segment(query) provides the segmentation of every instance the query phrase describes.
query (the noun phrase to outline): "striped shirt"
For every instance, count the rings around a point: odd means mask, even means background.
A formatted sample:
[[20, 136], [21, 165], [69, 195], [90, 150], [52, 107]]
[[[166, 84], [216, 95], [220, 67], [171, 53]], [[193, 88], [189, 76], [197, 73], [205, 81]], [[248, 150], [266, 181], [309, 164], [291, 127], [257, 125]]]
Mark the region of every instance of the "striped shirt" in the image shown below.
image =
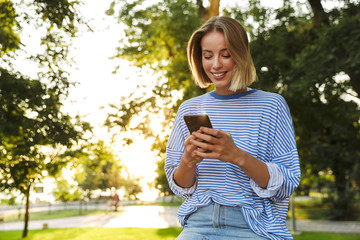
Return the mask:
[[[214, 92], [207, 93], [183, 102], [179, 109], [168, 141], [165, 165], [165, 171], [172, 191], [177, 195], [187, 199], [178, 209], [178, 219], [183, 227], [186, 222], [187, 216], [195, 211], [200, 207], [208, 205], [212, 202], [228, 206], [240, 206], [245, 219], [249, 226], [255, 233], [270, 239], [293, 239], [285, 224], [288, 208], [289, 197], [298, 185], [300, 180], [300, 172], [299, 161], [291, 115], [286, 101], [278, 94], [253, 89], [245, 92], [228, 95], [219, 95]], [[184, 141], [189, 132], [183, 119], [183, 115], [202, 114], [208, 114], [214, 129], [221, 129], [230, 133], [237, 147], [241, 148], [267, 165], [270, 176], [267, 188], [263, 189], [245, 174], [237, 165], [220, 161], [216, 159], [205, 159], [196, 166], [196, 182], [191, 188], [182, 188], [174, 182], [173, 175], [179, 164], [184, 151]]]

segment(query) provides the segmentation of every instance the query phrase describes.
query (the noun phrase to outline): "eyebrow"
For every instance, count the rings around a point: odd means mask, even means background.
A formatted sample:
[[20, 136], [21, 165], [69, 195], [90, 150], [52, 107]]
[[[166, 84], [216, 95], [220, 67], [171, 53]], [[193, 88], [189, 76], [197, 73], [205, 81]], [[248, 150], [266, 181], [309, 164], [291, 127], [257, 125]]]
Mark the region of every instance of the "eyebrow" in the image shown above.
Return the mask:
[[[228, 51], [228, 48], [223, 48], [225, 49], [221, 49], [220, 52], [227, 51]], [[213, 51], [209, 50], [204, 49], [204, 50], [201, 51], [204, 52], [208, 52], [213, 53], [211, 52]]]

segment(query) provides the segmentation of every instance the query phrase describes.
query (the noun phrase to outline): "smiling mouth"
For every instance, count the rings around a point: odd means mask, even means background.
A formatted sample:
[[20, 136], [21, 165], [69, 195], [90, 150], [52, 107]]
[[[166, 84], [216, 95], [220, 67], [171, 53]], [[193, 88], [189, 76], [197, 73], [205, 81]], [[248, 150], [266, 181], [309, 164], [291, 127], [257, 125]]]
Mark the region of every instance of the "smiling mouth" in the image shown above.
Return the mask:
[[221, 77], [225, 75], [227, 73], [225, 72], [221, 73], [211, 73], [215, 76], [213, 77]]

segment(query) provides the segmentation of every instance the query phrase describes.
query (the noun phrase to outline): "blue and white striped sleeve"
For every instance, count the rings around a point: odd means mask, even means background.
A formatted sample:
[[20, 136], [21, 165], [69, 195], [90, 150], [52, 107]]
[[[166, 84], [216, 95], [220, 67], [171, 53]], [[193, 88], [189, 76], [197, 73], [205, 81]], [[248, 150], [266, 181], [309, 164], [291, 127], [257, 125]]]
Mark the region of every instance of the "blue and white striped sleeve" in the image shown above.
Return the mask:
[[195, 192], [197, 185], [197, 180], [195, 183], [192, 187], [188, 188], [183, 188], [177, 185], [173, 177], [174, 173], [177, 168], [179, 164], [180, 160], [176, 159], [181, 159], [182, 153], [170, 148], [167, 148], [166, 158], [165, 163], [165, 170], [166, 174], [169, 184], [170, 187], [173, 192], [180, 197], [184, 198], [188, 198], [189, 197]]
[[290, 111], [286, 102], [281, 96], [278, 102], [278, 110], [276, 114], [276, 127], [272, 145], [272, 149], [271, 162], [266, 163], [269, 171], [270, 177], [267, 188], [263, 189], [250, 179], [250, 183], [253, 189], [260, 197], [269, 198], [273, 201], [279, 202], [290, 196], [299, 184], [300, 180], [300, 173], [299, 158], [297, 150], [295, 134]]
[[284, 177], [279, 168], [276, 164], [272, 163], [265, 163], [267, 166], [269, 172], [270, 178], [266, 189], [264, 189], [257, 184], [254, 180], [250, 179], [250, 184], [255, 193], [260, 197], [265, 198], [269, 198], [275, 195], [277, 192], [281, 187], [284, 181]]
[[291, 195], [300, 183], [300, 171], [299, 158], [296, 143], [296, 139], [292, 120], [289, 108], [284, 98], [280, 97], [276, 123], [276, 127], [272, 152], [272, 163], [276, 164], [280, 171], [283, 176], [283, 182], [281, 186], [274, 196], [273, 195], [270, 199], [277, 202], [287, 198], [291, 196]]
[[[177, 185], [173, 177], [175, 171], [178, 167], [180, 163], [181, 158], [184, 152], [184, 143], [185, 139], [184, 135], [181, 130], [181, 122], [182, 118], [178, 112], [168, 141], [166, 152], [165, 167], [165, 171], [171, 190], [177, 195], [183, 198], [187, 198], [191, 196], [195, 192], [197, 185], [197, 180], [192, 187], [188, 188], [183, 188]], [[180, 108], [179, 111], [180, 113]]]

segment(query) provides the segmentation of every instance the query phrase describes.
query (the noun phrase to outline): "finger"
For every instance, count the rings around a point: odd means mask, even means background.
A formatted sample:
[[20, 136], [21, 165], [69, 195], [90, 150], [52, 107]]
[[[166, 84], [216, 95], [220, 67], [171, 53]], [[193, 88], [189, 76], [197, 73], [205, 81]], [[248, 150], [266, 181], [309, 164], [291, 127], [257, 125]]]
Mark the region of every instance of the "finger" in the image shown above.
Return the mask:
[[186, 136], [185, 141], [188, 141], [194, 137], [192, 134], [190, 134]]
[[207, 150], [203, 148], [197, 147], [196, 151], [201, 152], [206, 152]]
[[202, 141], [206, 141], [213, 144], [216, 142], [216, 138], [205, 133], [206, 134], [198, 132], [194, 132], [193, 134], [197, 139], [194, 140], [201, 139]]
[[205, 150], [201, 148], [197, 147], [195, 147], [195, 148], [191, 153], [191, 155], [193, 159], [193, 161], [198, 162], [198, 161], [202, 161], [203, 157], [197, 155], [196, 152], [204, 152]]
[[191, 135], [189, 135], [185, 138], [184, 145], [186, 146], [190, 144], [191, 144], [191, 140], [196, 138], [194, 136], [190, 134]]
[[205, 127], [201, 127], [200, 130], [204, 133], [208, 135], [210, 135], [214, 137], [220, 137], [221, 135], [221, 130], [210, 128]]
[[191, 143], [202, 149], [204, 149], [204, 151], [213, 151], [214, 149], [214, 145], [210, 143], [208, 143], [201, 141], [195, 140], [191, 140]]

